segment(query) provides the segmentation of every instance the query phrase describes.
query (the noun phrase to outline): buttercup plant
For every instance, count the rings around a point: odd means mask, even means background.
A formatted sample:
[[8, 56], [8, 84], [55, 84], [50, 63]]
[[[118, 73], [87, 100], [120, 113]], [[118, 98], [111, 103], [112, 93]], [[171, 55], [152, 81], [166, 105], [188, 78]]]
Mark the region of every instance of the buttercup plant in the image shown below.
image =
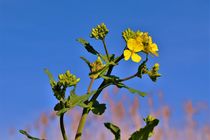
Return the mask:
[[[59, 74], [57, 82], [52, 75], [46, 68], [45, 72], [48, 76], [50, 80], [50, 84], [53, 92], [57, 100], [57, 104], [54, 106], [54, 110], [60, 119], [60, 127], [63, 138], [63, 140], [68, 140], [64, 124], [64, 116], [66, 112], [77, 106], [83, 107], [83, 110], [75, 136], [75, 140], [81, 140], [82, 135], [88, 114], [91, 112], [96, 115], [101, 115], [105, 112], [106, 108], [106, 104], [100, 103], [97, 99], [103, 90], [107, 87], [111, 85], [115, 85], [119, 88], [123, 88], [127, 89], [131, 93], [137, 94], [143, 97], [146, 96], [146, 93], [140, 91], [132, 88], [123, 83], [125, 81], [130, 80], [135, 77], [142, 78], [143, 75], [148, 75], [154, 83], [157, 79], [157, 78], [161, 76], [158, 72], [159, 68], [159, 64], [157, 62], [150, 70], [146, 65], [149, 59], [149, 55], [158, 56], [158, 48], [157, 44], [152, 41], [152, 37], [146, 32], [139, 31], [135, 31], [128, 29], [122, 32], [122, 36], [126, 43], [125, 49], [122, 49], [122, 53], [120, 56], [116, 56], [113, 54], [109, 54], [105, 39], [109, 31], [104, 23], [103, 23], [93, 28], [90, 34], [90, 37], [95, 39], [101, 41], [104, 47], [105, 55], [102, 53], [97, 51], [90, 43], [85, 40], [81, 38], [77, 39], [88, 52], [96, 57], [96, 61], [91, 62], [84, 57], [80, 57], [88, 66], [90, 71], [89, 72], [90, 83], [85, 94], [79, 96], [76, 92], [77, 85], [81, 78], [78, 78], [69, 71], [63, 74]], [[153, 131], [154, 127], [158, 125], [159, 120], [150, 115], [144, 119], [146, 124], [144, 128], [141, 128], [133, 133], [128, 140], [146, 140], [152, 136]], [[128, 61], [131, 57], [131, 60], [139, 65], [137, 72], [132, 75], [125, 78], [121, 78], [116, 75], [113, 75], [112, 72], [115, 66], [119, 65], [119, 62], [123, 60]], [[121, 138], [120, 131], [119, 127], [109, 122], [104, 123], [105, 127], [111, 131], [114, 135], [116, 140], [120, 140]], [[96, 90], [92, 90], [92, 86], [97, 79], [104, 79], [100, 85]], [[20, 130], [20, 132], [30, 139], [35, 140], [39, 140], [41, 139], [33, 137], [23, 130]], [[67, 88], [71, 88], [70, 94], [66, 94]], [[145, 56], [145, 60], [141, 61], [143, 56]]]

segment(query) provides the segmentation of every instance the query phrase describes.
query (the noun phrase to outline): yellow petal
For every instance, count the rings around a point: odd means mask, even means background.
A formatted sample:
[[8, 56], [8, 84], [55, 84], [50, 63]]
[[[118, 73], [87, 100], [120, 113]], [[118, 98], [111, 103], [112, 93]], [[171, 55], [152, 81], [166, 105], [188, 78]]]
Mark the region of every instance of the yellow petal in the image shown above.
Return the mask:
[[141, 36], [137, 36], [136, 39], [138, 42], [142, 42], [143, 40]]
[[137, 45], [137, 41], [134, 39], [129, 39], [127, 42], [127, 46], [130, 50], [134, 50], [134, 49]]
[[135, 39], [129, 39], [127, 43], [127, 47], [131, 50], [135, 52], [139, 52], [139, 51], [143, 50], [143, 48], [142, 39], [139, 37]]
[[139, 52], [143, 50], [143, 48], [144, 48], [142, 43], [140, 43], [136, 46], [135, 47], [133, 50], [135, 52]]
[[149, 43], [152, 43], [152, 38], [153, 37], [149, 36]]
[[134, 53], [133, 53], [131, 57], [132, 60], [137, 63], [140, 62], [141, 58], [138, 54]]
[[151, 46], [153, 51], [158, 51], [158, 48], [156, 44], [154, 42]]
[[131, 51], [129, 50], [124, 50], [124, 51], [123, 55], [124, 53], [124, 59], [127, 60], [131, 57]]
[[154, 42], [151, 46], [151, 53], [156, 56], [158, 56], [158, 52], [157, 54], [158, 48], [157, 46]]

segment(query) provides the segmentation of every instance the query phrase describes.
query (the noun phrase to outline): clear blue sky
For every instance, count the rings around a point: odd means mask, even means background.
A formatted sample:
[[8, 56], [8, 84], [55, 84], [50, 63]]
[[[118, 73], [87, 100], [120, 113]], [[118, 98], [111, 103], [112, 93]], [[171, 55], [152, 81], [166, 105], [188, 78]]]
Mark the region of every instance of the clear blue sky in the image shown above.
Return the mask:
[[[109, 51], [115, 53], [120, 54], [125, 44], [121, 36], [121, 32], [125, 29], [129, 27], [135, 30], [139, 29], [143, 31], [147, 31], [153, 36], [153, 40], [158, 44], [160, 52], [158, 58], [151, 58], [151, 65], [156, 62], [160, 63], [160, 71], [163, 75], [158, 82], [154, 84], [146, 77], [142, 80], [136, 79], [128, 83], [139, 89], [149, 92], [163, 91], [166, 101], [173, 107], [181, 108], [181, 104], [186, 100], [190, 99], [194, 102], [201, 101], [206, 101], [210, 106], [210, 4], [209, 0], [178, 0], [174, 1], [162, 0], [131, 0], [127, 1], [123, 0], [119, 1], [109, 0], [103, 1], [91, 0], [87, 1], [77, 0], [70, 0], [56, 1], [50, 0], [0, 0], [0, 125], [0, 136], [10, 127], [22, 127], [28, 122], [36, 118], [40, 112], [51, 108], [56, 101], [52, 95], [47, 76], [44, 74], [43, 69], [48, 67], [54, 75], [64, 72], [69, 69], [81, 79], [79, 92], [85, 91], [88, 83], [87, 71], [88, 69], [84, 63], [79, 59], [80, 55], [88, 57], [88, 53], [75, 41], [76, 38], [82, 37], [90, 41], [99, 48], [103, 47], [99, 43], [88, 38], [91, 28], [102, 22], [106, 24], [110, 31], [107, 40]], [[122, 76], [133, 73], [137, 69], [137, 65], [129, 61], [121, 64], [122, 66], [115, 71]], [[93, 56], [89, 59], [93, 60]]]

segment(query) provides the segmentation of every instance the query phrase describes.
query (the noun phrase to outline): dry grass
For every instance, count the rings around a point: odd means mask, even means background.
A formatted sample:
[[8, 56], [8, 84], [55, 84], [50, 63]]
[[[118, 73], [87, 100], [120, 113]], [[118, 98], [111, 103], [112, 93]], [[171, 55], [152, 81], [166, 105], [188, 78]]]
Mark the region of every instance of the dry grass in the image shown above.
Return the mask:
[[[105, 113], [101, 116], [96, 116], [91, 113], [87, 120], [86, 127], [84, 132], [83, 139], [88, 140], [108, 140], [113, 139], [112, 135], [103, 125], [104, 122], [112, 122], [120, 127], [121, 129], [122, 140], [127, 140], [132, 132], [144, 126], [143, 117], [139, 114], [142, 114], [141, 110], [141, 106], [147, 109], [149, 113], [157, 117], [160, 121], [159, 125], [155, 129], [155, 133], [152, 139], [155, 140], [210, 140], [210, 120], [202, 120], [201, 123], [197, 121], [193, 118], [201, 114], [208, 115], [209, 109], [207, 105], [203, 103], [196, 104], [189, 101], [185, 102], [182, 109], [185, 112], [180, 116], [176, 116], [180, 119], [173, 119], [172, 114], [174, 113], [172, 108], [165, 104], [164, 105], [163, 93], [155, 94], [151, 94], [143, 100], [147, 100], [147, 104], [143, 104], [139, 101], [143, 99], [129, 94], [124, 94], [118, 95], [119, 93], [118, 89], [114, 87], [114, 90], [109, 93], [105, 91], [103, 94], [103, 102], [107, 103], [107, 109]], [[25, 129], [33, 135], [39, 136], [41, 138], [45, 138], [49, 140], [62, 140], [61, 136], [57, 118], [56, 117], [55, 112], [46, 112], [41, 114], [37, 121], [25, 127]], [[65, 117], [65, 123], [68, 135], [70, 139], [74, 139], [74, 137], [80, 117], [81, 113], [81, 108], [76, 108], [67, 113]], [[10, 133], [14, 137], [19, 134], [15, 133], [13, 128]], [[118, 96], [118, 100], [114, 98]], [[175, 125], [178, 123], [180, 125]], [[134, 97], [127, 97], [132, 96]]]

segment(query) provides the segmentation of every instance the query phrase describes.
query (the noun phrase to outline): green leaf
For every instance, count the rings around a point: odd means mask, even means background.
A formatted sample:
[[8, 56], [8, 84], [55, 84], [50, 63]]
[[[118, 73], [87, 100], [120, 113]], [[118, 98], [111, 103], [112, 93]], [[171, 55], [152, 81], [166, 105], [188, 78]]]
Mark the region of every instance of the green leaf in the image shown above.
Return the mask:
[[114, 140], [120, 140], [121, 139], [120, 136], [121, 138], [120, 133], [120, 128], [117, 126], [111, 123], [107, 122], [108, 123], [104, 123], [105, 127], [108, 129], [114, 134], [115, 138]]
[[52, 86], [52, 85], [55, 81], [52, 74], [51, 74], [49, 70], [45, 68], [44, 71], [48, 76], [49, 77], [51, 86]]
[[146, 122], [146, 126], [143, 128], [139, 129], [139, 130], [134, 132], [129, 139], [130, 140], [148, 140], [148, 138], [152, 136], [154, 128], [154, 127], [158, 125], [159, 121], [159, 120], [149, 115], [148, 117], [143, 120]]
[[88, 100], [91, 95], [92, 94], [87, 94], [80, 96], [74, 95], [76, 96], [71, 96], [69, 101], [70, 103], [70, 108], [72, 108], [77, 105], [87, 100]]
[[95, 101], [92, 107], [91, 111], [95, 114], [97, 115], [101, 115], [105, 112], [106, 108], [106, 104], [99, 104], [99, 102], [97, 101]]
[[147, 95], [145, 92], [142, 92], [138, 90], [131, 88], [126, 86], [125, 88], [126, 88], [132, 93], [137, 94], [143, 97]]
[[119, 81], [119, 77], [115, 76], [116, 75], [112, 75], [108, 76], [104, 75], [102, 76], [100, 76], [109, 82], [110, 83], [117, 86], [119, 88], [125, 88], [129, 90], [129, 92], [134, 93], [132, 94], [137, 94], [143, 97], [147, 95], [146, 93], [135, 89], [127, 86], [121, 82]]
[[57, 112], [56, 115], [61, 116], [61, 114], [63, 114], [67, 112], [67, 111], [71, 109], [69, 108], [63, 108]]
[[118, 79], [119, 81], [119, 77], [118, 77], [114, 75], [109, 75], [107, 76], [105, 75], [100, 76], [104, 79], [113, 83], [117, 82]]
[[67, 100], [66, 103], [67, 105], [66, 106], [70, 109], [71, 109], [76, 106], [79, 106], [85, 108], [90, 106], [88, 104], [87, 106], [84, 102], [88, 100], [90, 96], [94, 94], [95, 93], [97, 92], [95, 91], [93, 91], [84, 95], [80, 96], [77, 95], [73, 92], [75, 91], [71, 91], [70, 95]]
[[84, 95], [80, 96], [76, 95], [75, 91], [76, 87], [74, 87], [70, 92], [70, 96], [68, 96], [68, 98], [64, 101], [57, 104], [56, 105], [54, 108], [55, 111], [59, 111], [56, 113], [59, 117], [62, 113], [63, 114], [70, 110], [76, 106], [81, 106], [79, 107], [87, 108], [91, 107], [90, 105], [86, 104], [85, 105], [85, 101], [89, 99], [90, 96], [96, 93], [96, 91], [93, 91]]
[[44, 140], [46, 139], [41, 139], [34, 137], [30, 135], [24, 130], [19, 130], [20, 133], [24, 135], [29, 139], [34, 140]]
[[90, 104], [86, 104], [83, 102], [81, 102], [77, 104], [79, 106], [83, 108], [91, 108], [91, 105]]
[[109, 63], [109, 62], [114, 60], [114, 56], [116, 56], [114, 54], [110, 54], [108, 57], [110, 58], [108, 60], [107, 55], [99, 55], [99, 56], [104, 62]]
[[125, 88], [129, 90], [129, 92], [134, 93], [132, 94], [137, 94], [143, 97], [147, 95], [146, 93], [135, 89], [127, 86], [124, 84], [120, 82], [116, 84], [115, 85], [119, 88]]
[[81, 38], [78, 38], [77, 41], [79, 42], [84, 46], [87, 51], [95, 55], [99, 55], [99, 53], [89, 44], [91, 43], [89, 43], [85, 40]]
[[142, 78], [142, 75], [147, 73], [148, 71], [148, 70], [145, 63], [147, 62], [144, 63], [144, 61], [138, 68], [137, 76], [140, 78]]
[[89, 67], [91, 70], [91, 64], [90, 66], [91, 63], [84, 57], [80, 57], [84, 62], [85, 60], [85, 62]]
[[54, 108], [55, 111], [59, 111], [64, 108], [65, 108], [65, 105], [61, 102], [60, 102], [56, 104]]

